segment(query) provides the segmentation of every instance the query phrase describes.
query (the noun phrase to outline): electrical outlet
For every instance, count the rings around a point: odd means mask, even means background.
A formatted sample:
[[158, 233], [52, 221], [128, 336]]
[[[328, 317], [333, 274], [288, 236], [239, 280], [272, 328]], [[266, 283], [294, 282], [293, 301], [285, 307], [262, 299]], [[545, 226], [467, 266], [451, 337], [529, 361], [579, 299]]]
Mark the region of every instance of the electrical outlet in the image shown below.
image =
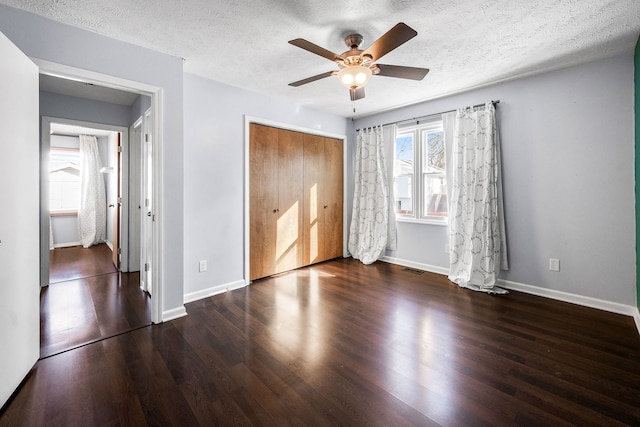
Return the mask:
[[560, 260], [558, 259], [549, 258], [549, 269], [550, 271], [559, 272], [560, 270]]
[[203, 272], [207, 270], [207, 262], [206, 260], [202, 260], [200, 261], [199, 262], [199, 272]]

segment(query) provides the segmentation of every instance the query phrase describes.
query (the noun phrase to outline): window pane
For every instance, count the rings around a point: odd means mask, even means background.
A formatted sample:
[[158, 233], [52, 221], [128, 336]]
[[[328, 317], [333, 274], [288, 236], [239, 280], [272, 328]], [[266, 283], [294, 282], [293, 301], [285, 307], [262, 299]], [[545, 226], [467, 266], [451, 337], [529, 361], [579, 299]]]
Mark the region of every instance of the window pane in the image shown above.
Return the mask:
[[423, 211], [425, 216], [430, 216], [447, 217], [447, 203], [446, 180], [444, 175], [428, 174], [423, 174], [424, 198], [424, 206]]
[[445, 148], [444, 144], [443, 131], [439, 130], [439, 131], [424, 132], [423, 135], [424, 148], [423, 153], [423, 173], [444, 173], [445, 169]]
[[50, 211], [74, 211], [78, 209], [80, 198], [80, 157], [78, 151], [64, 151], [51, 149], [50, 154], [50, 171], [49, 175], [50, 187]]
[[413, 215], [413, 189], [414, 155], [413, 134], [403, 135], [396, 138], [394, 162], [394, 185], [395, 205], [396, 213], [403, 215]]

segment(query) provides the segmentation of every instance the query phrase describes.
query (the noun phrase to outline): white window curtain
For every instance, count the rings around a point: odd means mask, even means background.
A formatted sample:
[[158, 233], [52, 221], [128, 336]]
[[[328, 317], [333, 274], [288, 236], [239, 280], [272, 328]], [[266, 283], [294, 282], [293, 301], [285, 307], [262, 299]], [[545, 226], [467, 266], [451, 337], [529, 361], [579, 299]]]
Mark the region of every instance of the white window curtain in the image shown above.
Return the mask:
[[80, 187], [80, 206], [78, 212], [78, 227], [80, 243], [86, 248], [96, 244], [104, 242], [106, 238], [106, 207], [105, 184], [103, 176], [100, 171], [101, 167], [101, 162], [97, 144], [97, 138], [94, 136], [80, 135], [80, 156], [81, 160]]
[[453, 130], [452, 155], [450, 161], [451, 180], [449, 216], [450, 268], [449, 279], [460, 286], [479, 291], [500, 294], [508, 292], [496, 285], [500, 269], [508, 269], [503, 207], [500, 162], [500, 152], [494, 103], [488, 103], [481, 107], [461, 109], [444, 117], [445, 132]]
[[358, 131], [355, 158], [355, 183], [353, 207], [349, 238], [348, 248], [353, 258], [358, 259], [364, 264], [371, 264], [380, 258], [384, 253], [385, 249], [396, 250], [397, 238], [395, 215], [393, 204], [392, 186], [389, 185], [385, 156], [385, 144], [393, 144], [395, 133], [395, 125], [382, 126]]

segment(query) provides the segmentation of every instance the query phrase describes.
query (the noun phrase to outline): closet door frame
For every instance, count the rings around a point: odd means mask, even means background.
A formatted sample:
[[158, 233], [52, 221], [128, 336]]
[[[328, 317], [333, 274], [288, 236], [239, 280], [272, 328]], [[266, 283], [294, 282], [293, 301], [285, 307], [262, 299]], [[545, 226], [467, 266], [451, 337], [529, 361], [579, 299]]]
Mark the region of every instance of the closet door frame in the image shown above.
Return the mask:
[[250, 211], [250, 124], [253, 123], [298, 132], [342, 140], [343, 164], [343, 244], [342, 253], [343, 257], [348, 257], [347, 242], [347, 136], [289, 124], [245, 115], [244, 118], [245, 125], [244, 140], [244, 276], [245, 286], [250, 284]]

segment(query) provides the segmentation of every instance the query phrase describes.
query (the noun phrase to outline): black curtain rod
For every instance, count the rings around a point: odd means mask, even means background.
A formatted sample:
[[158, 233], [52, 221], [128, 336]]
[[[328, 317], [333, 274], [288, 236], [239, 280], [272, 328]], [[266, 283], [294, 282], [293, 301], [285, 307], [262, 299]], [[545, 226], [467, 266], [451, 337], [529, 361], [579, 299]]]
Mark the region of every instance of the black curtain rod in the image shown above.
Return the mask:
[[[380, 126], [385, 126], [393, 124], [397, 124], [402, 123], [422, 120], [436, 116], [453, 112], [457, 111], [457, 109], [446, 111], [437, 113], [424, 116], [416, 117], [400, 121], [387, 123]], [[494, 106], [500, 103], [500, 100], [493, 100], [489, 102], [491, 102]], [[475, 108], [480, 107], [485, 105], [486, 103], [478, 104], [472, 106], [471, 108]], [[362, 129], [356, 129], [356, 132], [360, 131]]]

